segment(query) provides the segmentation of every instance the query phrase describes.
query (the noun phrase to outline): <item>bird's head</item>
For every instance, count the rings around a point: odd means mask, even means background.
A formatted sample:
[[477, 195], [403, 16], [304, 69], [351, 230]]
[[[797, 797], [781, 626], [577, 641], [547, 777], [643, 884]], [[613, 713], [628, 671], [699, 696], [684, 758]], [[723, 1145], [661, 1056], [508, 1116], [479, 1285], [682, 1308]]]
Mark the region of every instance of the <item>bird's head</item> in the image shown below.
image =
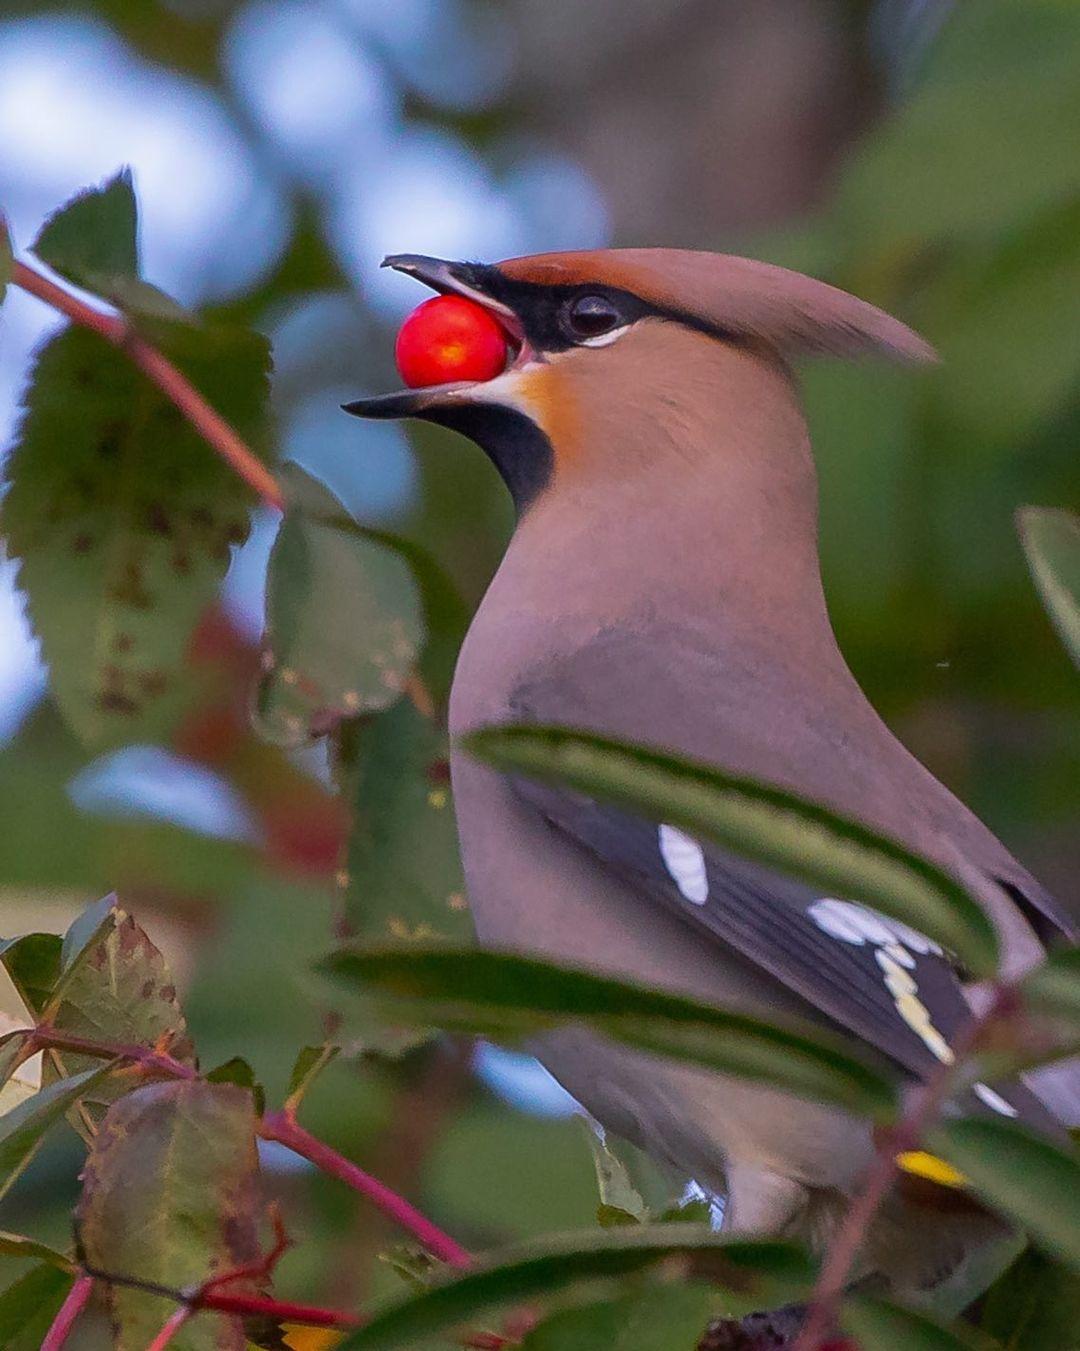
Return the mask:
[[473, 439], [488, 453], [507, 482], [520, 512], [554, 485], [592, 473], [633, 472], [635, 457], [655, 456], [667, 444], [708, 440], [708, 428], [732, 416], [764, 417], [770, 388], [789, 387], [787, 360], [806, 353], [855, 356], [872, 351], [906, 361], [933, 360], [933, 349], [899, 320], [835, 287], [786, 269], [739, 257], [673, 249], [619, 249], [542, 254], [490, 264], [446, 261], [417, 255], [391, 255], [383, 264], [409, 274], [440, 293], [464, 295], [487, 309], [506, 330], [510, 355], [505, 369], [490, 380], [437, 385], [358, 400], [344, 406], [352, 414], [376, 418], [417, 417], [449, 427]]

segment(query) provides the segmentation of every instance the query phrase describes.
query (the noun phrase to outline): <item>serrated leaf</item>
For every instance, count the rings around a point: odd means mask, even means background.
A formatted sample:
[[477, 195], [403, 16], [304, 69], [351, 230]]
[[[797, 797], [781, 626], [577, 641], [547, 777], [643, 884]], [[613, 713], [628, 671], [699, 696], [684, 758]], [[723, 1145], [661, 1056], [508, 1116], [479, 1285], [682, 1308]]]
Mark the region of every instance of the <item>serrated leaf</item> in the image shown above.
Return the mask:
[[46, 1086], [0, 1118], [0, 1197], [5, 1194], [21, 1174], [36, 1152], [45, 1134], [75, 1103], [80, 1097], [102, 1081], [112, 1070], [112, 1064], [98, 1065], [94, 1068]]
[[683, 1225], [669, 1226], [655, 1225], [558, 1236], [483, 1260], [466, 1273], [443, 1279], [428, 1290], [383, 1311], [341, 1344], [341, 1351], [392, 1351], [427, 1335], [477, 1317], [498, 1306], [560, 1293], [582, 1282], [617, 1282], [665, 1267], [713, 1284], [727, 1292], [725, 1303], [747, 1309], [783, 1302], [805, 1292], [812, 1278], [812, 1265], [801, 1252], [787, 1244], [740, 1242]]
[[71, 1258], [46, 1244], [29, 1237], [0, 1230], [0, 1255], [21, 1258], [29, 1258], [43, 1261], [68, 1273], [72, 1272], [75, 1268]]
[[100, 187], [84, 190], [47, 219], [32, 247], [36, 254], [65, 279], [84, 289], [98, 294], [116, 304], [119, 308], [162, 318], [185, 321], [192, 317], [165, 293], [140, 279], [137, 237], [138, 211], [130, 169], [124, 168]]
[[325, 1068], [336, 1058], [340, 1051], [340, 1046], [328, 1043], [317, 1046], [309, 1046], [302, 1048], [297, 1057], [290, 1075], [287, 1091], [286, 1106], [289, 1110], [295, 1112], [315, 1081]]
[[925, 1315], [876, 1298], [864, 1297], [847, 1302], [841, 1312], [841, 1324], [858, 1342], [860, 1351], [925, 1351], [992, 1351], [996, 1344], [989, 1338], [972, 1329], [958, 1325], [948, 1326]]
[[271, 663], [259, 687], [256, 724], [266, 738], [285, 746], [299, 746], [327, 732], [343, 720], [384, 709], [400, 697], [425, 637], [421, 602], [409, 562], [354, 521], [325, 486], [293, 464], [281, 476], [290, 500], [269, 560], [267, 582], [267, 661]]
[[[57, 1031], [115, 1045], [167, 1046], [170, 1055], [184, 1063], [193, 1063], [194, 1055], [172, 978], [161, 954], [138, 923], [120, 907], [113, 896], [93, 906], [72, 925], [64, 942], [63, 972], [42, 1015]], [[78, 1071], [95, 1062], [67, 1051], [50, 1050], [43, 1061], [44, 1081]], [[89, 1109], [110, 1102], [124, 1087], [108, 1083], [97, 1093], [87, 1096], [80, 1122], [85, 1134], [93, 1131], [96, 1113]]]
[[1073, 661], [1080, 667], [1080, 516], [1065, 510], [1025, 507], [1018, 512], [1017, 519], [1019, 532], [1028, 563], [1046, 609]]
[[16, 990], [32, 1019], [38, 1020], [60, 976], [62, 942], [59, 936], [51, 933], [33, 933], [0, 942], [0, 958]]
[[590, 1122], [581, 1117], [581, 1122], [592, 1157], [597, 1179], [600, 1201], [597, 1218], [601, 1225], [624, 1223], [642, 1223], [648, 1219], [648, 1211], [643, 1198], [633, 1184], [625, 1166]]
[[[123, 355], [86, 330], [70, 328], [47, 342], [37, 358], [15, 446], [5, 465], [9, 488], [0, 510], [0, 521], [34, 628], [51, 671], [52, 687], [63, 715], [84, 743], [95, 747], [161, 737], [191, 701], [194, 685], [184, 663], [193, 629], [226, 573], [232, 548], [248, 537], [250, 492], [167, 400]], [[157, 325], [158, 341], [209, 401], [259, 453], [264, 449], [268, 358], [265, 340], [246, 333], [199, 332], [198, 343], [180, 326]]]
[[354, 808], [344, 876], [346, 911], [353, 934], [371, 940], [469, 939], [472, 933], [446, 761], [446, 739], [407, 699], [368, 724], [349, 729], [351, 767], [342, 776], [343, 788]]
[[994, 929], [980, 905], [957, 880], [936, 865], [860, 823], [785, 790], [652, 749], [563, 728], [519, 725], [484, 729], [462, 740], [468, 752], [501, 770], [566, 784], [654, 820], [671, 823], [697, 836], [798, 877], [830, 894], [861, 901], [926, 933], [963, 958], [972, 971], [989, 976], [997, 969], [998, 951]]
[[963, 1118], [942, 1123], [930, 1135], [931, 1147], [966, 1176], [972, 1189], [998, 1211], [1027, 1230], [1034, 1243], [1080, 1271], [1080, 1157], [1075, 1148], [1059, 1148], [1014, 1122], [995, 1119]]
[[51, 1264], [42, 1264], [29, 1270], [0, 1292], [0, 1345], [7, 1351], [39, 1351], [42, 1341], [71, 1286], [71, 1275]]
[[654, 1287], [646, 1292], [557, 1312], [531, 1331], [521, 1344], [522, 1351], [695, 1351], [702, 1339], [702, 1334], [717, 1305], [717, 1294], [697, 1284], [669, 1287]]
[[343, 949], [320, 962], [320, 969], [360, 992], [376, 990], [396, 997], [387, 1009], [391, 1018], [512, 1039], [563, 1025], [583, 1025], [630, 1045], [678, 1060], [776, 1086], [809, 1099], [837, 1103], [853, 1110], [887, 1118], [895, 1107], [894, 1093], [884, 1078], [849, 1052], [847, 1043], [818, 1029], [764, 1021], [661, 991], [576, 968], [509, 953], [413, 945], [394, 948]]
[[1080, 1346], [1080, 1277], [1032, 1248], [1022, 1254], [987, 1292], [981, 1307], [980, 1328], [999, 1342], [1004, 1351], [1034, 1351], [1038, 1348], [1051, 1348], [1055, 1351], [1076, 1351]]
[[[89, 1264], [98, 1270], [120, 1273], [180, 1290], [258, 1257], [258, 1172], [252, 1095], [232, 1086], [185, 1081], [150, 1085], [127, 1094], [110, 1108], [90, 1151], [78, 1213], [81, 1237]], [[108, 1295], [116, 1333], [116, 1351], [142, 1351], [175, 1307], [174, 1301], [142, 1291], [112, 1285]], [[244, 1351], [245, 1338], [238, 1320], [203, 1312], [183, 1328], [169, 1345], [180, 1351]]]

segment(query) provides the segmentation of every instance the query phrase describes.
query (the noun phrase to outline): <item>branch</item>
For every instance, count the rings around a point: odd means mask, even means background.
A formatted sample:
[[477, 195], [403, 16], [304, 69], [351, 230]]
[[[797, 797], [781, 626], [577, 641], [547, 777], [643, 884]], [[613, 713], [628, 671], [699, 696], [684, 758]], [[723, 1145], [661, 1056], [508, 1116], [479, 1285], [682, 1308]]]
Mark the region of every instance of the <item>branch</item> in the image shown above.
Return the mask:
[[206, 401], [177, 367], [135, 332], [126, 319], [107, 314], [85, 303], [25, 263], [16, 260], [12, 273], [12, 282], [81, 326], [91, 330], [125, 354], [179, 410], [206, 442], [266, 504], [280, 511], [284, 511], [284, 496], [274, 477], [235, 431]]
[[32, 1048], [31, 1054], [41, 1050], [65, 1051], [99, 1059], [117, 1059], [137, 1064], [142, 1068], [170, 1078], [194, 1079], [199, 1077], [196, 1069], [161, 1051], [134, 1044], [113, 1044], [69, 1034], [46, 1024], [37, 1025], [28, 1043]]
[[898, 1169], [897, 1155], [917, 1147], [927, 1127], [934, 1121], [948, 1097], [961, 1064], [974, 1051], [989, 1026], [1013, 1005], [1015, 993], [1011, 986], [1000, 986], [982, 1013], [970, 1020], [954, 1041], [951, 1060], [940, 1062], [899, 1122], [883, 1135], [873, 1164], [863, 1186], [833, 1236], [820, 1271], [804, 1323], [791, 1351], [818, 1351], [822, 1340], [830, 1335], [847, 1281], [873, 1220], [889, 1192]]
[[94, 1281], [90, 1274], [82, 1274], [77, 1277], [41, 1344], [40, 1351], [61, 1351], [75, 1323], [85, 1307], [92, 1292]]
[[470, 1253], [430, 1221], [403, 1198], [305, 1130], [290, 1113], [280, 1111], [265, 1115], [258, 1128], [261, 1138], [281, 1143], [329, 1175], [337, 1178], [372, 1201], [381, 1212], [411, 1234], [436, 1257], [454, 1267], [463, 1268], [472, 1264]]

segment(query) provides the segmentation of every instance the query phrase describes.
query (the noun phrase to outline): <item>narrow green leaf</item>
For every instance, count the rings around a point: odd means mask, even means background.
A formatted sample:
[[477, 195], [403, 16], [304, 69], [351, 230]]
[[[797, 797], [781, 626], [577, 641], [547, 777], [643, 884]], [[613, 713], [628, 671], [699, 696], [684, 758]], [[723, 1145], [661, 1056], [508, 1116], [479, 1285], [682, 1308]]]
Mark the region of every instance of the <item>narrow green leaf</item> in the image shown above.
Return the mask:
[[671, 1058], [773, 1085], [811, 1099], [838, 1103], [852, 1110], [886, 1117], [896, 1105], [889, 1083], [850, 1052], [845, 1043], [823, 1031], [763, 1021], [666, 992], [519, 955], [472, 949], [441, 949], [419, 944], [395, 948], [343, 949], [320, 962], [321, 970], [362, 992], [367, 987], [396, 997], [387, 1009], [391, 1019], [513, 1038], [565, 1024], [584, 1024], [615, 1039]]
[[15, 1107], [0, 1119], [0, 1197], [7, 1192], [31, 1160], [47, 1130], [69, 1110], [81, 1096], [111, 1073], [112, 1065], [99, 1063], [96, 1067], [47, 1086]]
[[41, 1343], [71, 1286], [71, 1275], [54, 1265], [44, 1263], [29, 1270], [0, 1292], [0, 1345], [7, 1351], [39, 1351]]
[[[255, 1260], [258, 1255], [258, 1200], [254, 1110], [250, 1093], [229, 1085], [187, 1081], [151, 1085], [127, 1094], [109, 1109], [87, 1160], [79, 1209], [80, 1233], [89, 1264], [99, 1270], [118, 1272], [177, 1289], [199, 1284], [209, 1276]], [[113, 1285], [108, 1292], [119, 1351], [142, 1351], [176, 1305], [167, 1298]], [[205, 1313], [187, 1325], [170, 1344], [180, 1351], [245, 1351], [243, 1331], [235, 1320]]]
[[284, 746], [298, 746], [331, 730], [340, 721], [386, 708], [400, 697], [424, 639], [422, 605], [409, 562], [355, 522], [325, 486], [292, 463], [280, 475], [290, 500], [269, 560], [267, 583], [267, 671], [259, 687], [257, 725], [266, 738]]
[[927, 1316], [875, 1298], [863, 1297], [848, 1301], [841, 1311], [841, 1324], [858, 1342], [860, 1351], [943, 1351], [992, 1351], [996, 1344], [991, 1339], [972, 1329], [957, 1325], [950, 1327]]
[[650, 749], [562, 728], [519, 725], [481, 730], [464, 739], [465, 750], [499, 769], [565, 783], [655, 820], [668, 822], [760, 862], [798, 876], [829, 893], [864, 902], [928, 934], [962, 957], [975, 973], [990, 975], [997, 969], [997, 944], [993, 927], [976, 900], [943, 869], [861, 824], [787, 791]]
[[931, 1147], [968, 1177], [972, 1189], [992, 1206], [1027, 1230], [1035, 1244], [1080, 1270], [1080, 1155], [1073, 1149], [1059, 1148], [1013, 1122], [995, 1119], [964, 1118], [943, 1123], [931, 1133]]
[[35, 1258], [67, 1272], [72, 1272], [75, 1268], [73, 1261], [70, 1257], [43, 1243], [27, 1236], [0, 1231], [0, 1255], [22, 1258]]
[[292, 1111], [296, 1110], [322, 1071], [339, 1055], [340, 1047], [329, 1042], [316, 1046], [306, 1046], [299, 1052], [290, 1075], [287, 1091], [287, 1105]]
[[481, 1262], [467, 1272], [444, 1280], [410, 1299], [395, 1303], [341, 1343], [339, 1351], [391, 1351], [452, 1325], [471, 1320], [500, 1305], [556, 1294], [581, 1282], [618, 1281], [666, 1266], [726, 1290], [726, 1303], [747, 1309], [783, 1302], [803, 1293], [812, 1279], [812, 1265], [800, 1251], [786, 1244], [738, 1242], [686, 1225], [656, 1225], [559, 1236]]
[[716, 1292], [697, 1284], [658, 1286], [616, 1299], [558, 1311], [529, 1333], [522, 1343], [522, 1351], [694, 1351], [702, 1343], [702, 1333], [719, 1303]]
[[1040, 1347], [1055, 1351], [1076, 1351], [1080, 1346], [1080, 1277], [1030, 1247], [1015, 1261], [986, 1294], [979, 1322], [982, 1330], [999, 1341], [1005, 1351], [1035, 1351]]
[[347, 763], [341, 775], [343, 796], [352, 804], [353, 818], [344, 873], [345, 909], [354, 935], [377, 943], [395, 939], [468, 941], [472, 935], [448, 772], [446, 738], [406, 699], [369, 723], [343, 729], [341, 745]]
[[7, 285], [12, 275], [13, 259], [10, 238], [5, 219], [0, 214], [0, 303], [4, 301]]
[[[16, 444], [5, 465], [9, 488], [0, 508], [0, 522], [35, 632], [41, 641], [59, 708], [83, 742], [95, 746], [162, 737], [190, 704], [195, 687], [185, 662], [193, 629], [226, 574], [232, 548], [248, 537], [250, 492], [173, 406], [124, 356], [87, 331], [71, 327], [49, 341], [37, 357]], [[197, 388], [257, 451], [265, 453], [268, 352], [265, 340], [243, 332], [199, 331], [158, 324], [152, 334]]]
[[0, 942], [0, 958], [19, 996], [33, 1020], [37, 1020], [45, 1007], [59, 978], [61, 966], [61, 938], [53, 933], [33, 933]]
[[45, 223], [32, 246], [34, 252], [65, 279], [86, 290], [97, 293], [123, 309], [175, 320], [188, 320], [187, 312], [165, 293], [140, 279], [137, 239], [138, 213], [130, 169], [124, 168], [100, 187], [84, 190], [53, 214]]
[[1045, 607], [1075, 663], [1080, 666], [1080, 515], [1065, 510], [1025, 507], [1017, 513], [1018, 529], [1027, 560]]

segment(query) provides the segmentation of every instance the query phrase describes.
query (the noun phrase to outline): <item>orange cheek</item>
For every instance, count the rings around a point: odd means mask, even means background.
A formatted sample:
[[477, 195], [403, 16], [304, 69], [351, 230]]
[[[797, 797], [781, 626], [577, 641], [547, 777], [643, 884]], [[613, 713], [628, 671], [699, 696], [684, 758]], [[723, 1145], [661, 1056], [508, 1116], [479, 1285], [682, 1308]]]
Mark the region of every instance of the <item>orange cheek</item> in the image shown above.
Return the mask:
[[580, 462], [583, 446], [579, 403], [575, 395], [572, 380], [554, 364], [548, 364], [521, 373], [517, 391], [523, 407], [549, 440], [553, 448], [556, 474], [566, 474]]

